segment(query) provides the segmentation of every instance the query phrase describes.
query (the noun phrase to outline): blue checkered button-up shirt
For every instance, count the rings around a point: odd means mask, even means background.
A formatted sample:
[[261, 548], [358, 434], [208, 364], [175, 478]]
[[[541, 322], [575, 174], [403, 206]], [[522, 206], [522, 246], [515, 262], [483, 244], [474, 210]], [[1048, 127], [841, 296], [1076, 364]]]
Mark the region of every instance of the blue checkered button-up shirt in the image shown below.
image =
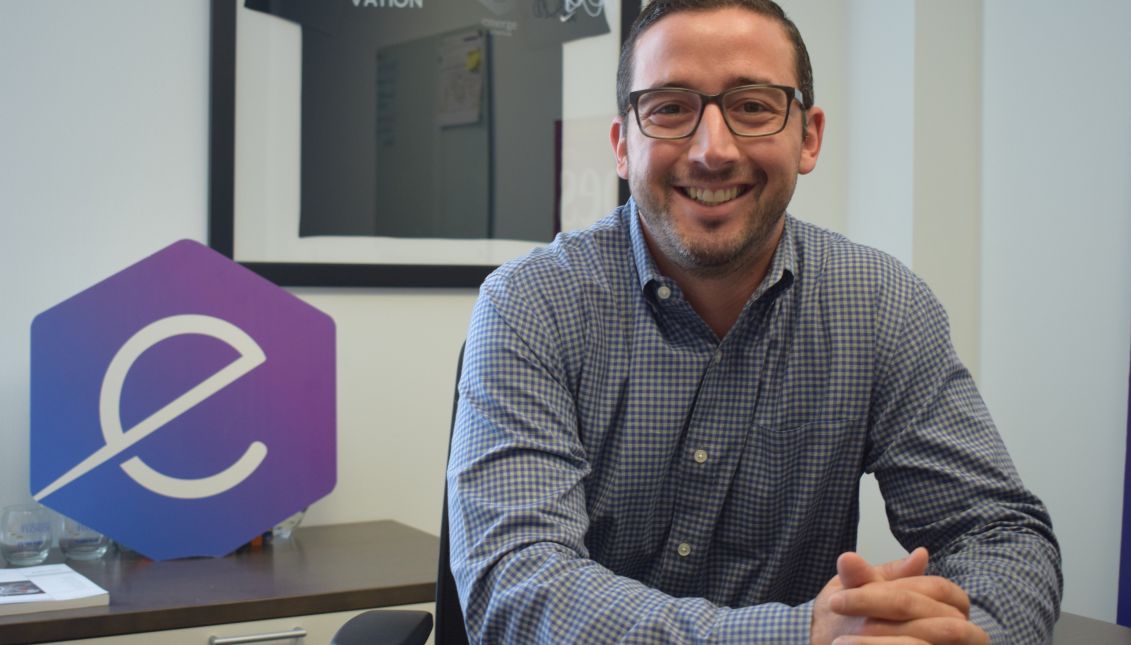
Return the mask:
[[452, 565], [473, 643], [809, 643], [812, 599], [835, 573], [835, 558], [856, 545], [859, 477], [874, 471], [884, 496], [893, 533], [905, 547], [928, 546], [931, 573], [952, 578], [971, 595], [973, 619], [998, 643], [1042, 643], [1057, 616], [1061, 586], [1059, 554], [1045, 507], [1021, 484], [971, 378], [952, 350], [944, 311], [923, 283], [891, 257], [790, 217], [766, 278], [721, 342], [683, 297], [677, 284], [656, 271], [631, 202], [588, 230], [568, 235], [494, 272], [483, 285], [470, 325], [448, 476]]

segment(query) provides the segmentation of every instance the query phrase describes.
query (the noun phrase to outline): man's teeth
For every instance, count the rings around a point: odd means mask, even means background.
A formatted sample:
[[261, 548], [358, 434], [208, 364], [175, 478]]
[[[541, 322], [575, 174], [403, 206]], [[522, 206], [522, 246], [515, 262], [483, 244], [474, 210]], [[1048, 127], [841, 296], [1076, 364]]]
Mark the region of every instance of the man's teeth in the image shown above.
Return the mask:
[[737, 198], [739, 190], [737, 186], [725, 189], [714, 190], [690, 187], [685, 190], [690, 198], [696, 201], [706, 204], [712, 205], [722, 203]]

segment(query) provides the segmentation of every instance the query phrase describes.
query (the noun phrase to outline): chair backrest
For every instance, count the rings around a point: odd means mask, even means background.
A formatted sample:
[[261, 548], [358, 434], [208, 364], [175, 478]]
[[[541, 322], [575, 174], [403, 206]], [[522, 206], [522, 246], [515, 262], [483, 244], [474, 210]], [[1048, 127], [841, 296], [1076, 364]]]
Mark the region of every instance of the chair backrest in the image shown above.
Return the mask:
[[[448, 502], [447, 485], [445, 481], [440, 538], [440, 546], [436, 587], [435, 627], [434, 638], [435, 645], [467, 645], [468, 641], [460, 602], [450, 567], [450, 552], [448, 514], [447, 508]], [[461, 346], [457, 363], [456, 379], [450, 428], [448, 457], [450, 461], [451, 443], [451, 435], [454, 429], [459, 397], [459, 386], [465, 347]]]

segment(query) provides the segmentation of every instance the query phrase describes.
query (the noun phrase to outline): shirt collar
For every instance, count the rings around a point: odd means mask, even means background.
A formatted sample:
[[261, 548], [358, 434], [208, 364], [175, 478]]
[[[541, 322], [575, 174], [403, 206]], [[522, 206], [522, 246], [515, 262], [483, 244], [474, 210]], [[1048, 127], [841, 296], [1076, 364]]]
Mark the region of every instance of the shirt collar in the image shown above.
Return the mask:
[[[794, 219], [786, 212], [782, 236], [766, 275], [751, 297], [752, 302], [767, 294], [775, 296], [793, 284], [796, 267], [796, 252], [794, 234]], [[639, 217], [638, 208], [634, 198], [630, 198], [622, 211], [628, 219], [628, 226], [632, 253], [638, 276], [640, 289], [647, 294], [655, 289], [652, 283], [672, 285], [673, 281], [660, 273], [646, 243]]]
[[630, 197], [623, 210], [627, 219], [630, 240], [634, 263], [636, 267], [641, 290], [647, 292], [653, 282], [662, 282], [664, 279], [657, 268], [649, 250], [643, 234], [637, 205], [634, 198]]

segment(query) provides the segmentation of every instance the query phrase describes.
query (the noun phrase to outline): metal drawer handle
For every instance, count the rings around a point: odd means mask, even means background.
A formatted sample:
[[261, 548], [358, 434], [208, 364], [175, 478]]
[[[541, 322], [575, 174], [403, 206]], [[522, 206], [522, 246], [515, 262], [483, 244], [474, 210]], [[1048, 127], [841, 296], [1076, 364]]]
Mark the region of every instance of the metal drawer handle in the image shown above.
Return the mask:
[[250, 643], [258, 643], [271, 641], [284, 640], [303, 638], [307, 636], [307, 630], [303, 628], [295, 628], [289, 631], [283, 632], [268, 633], [245, 636], [223, 637], [213, 636], [209, 637], [209, 645], [240, 645]]

